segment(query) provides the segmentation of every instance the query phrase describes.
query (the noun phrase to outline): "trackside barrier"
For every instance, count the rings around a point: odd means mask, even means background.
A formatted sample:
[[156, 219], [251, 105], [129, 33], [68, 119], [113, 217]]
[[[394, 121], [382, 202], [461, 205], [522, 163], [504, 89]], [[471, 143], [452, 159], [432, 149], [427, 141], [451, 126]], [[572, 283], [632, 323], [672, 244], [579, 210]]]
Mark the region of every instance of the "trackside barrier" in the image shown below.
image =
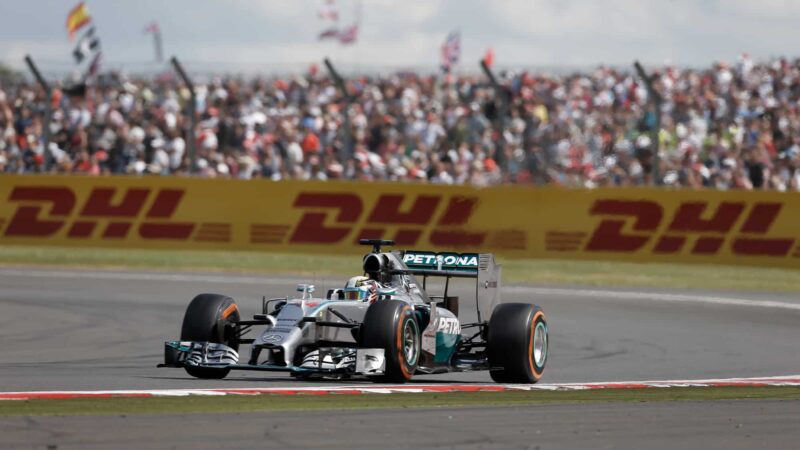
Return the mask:
[[588, 190], [510, 186], [479, 189], [469, 187], [379, 183], [191, 179], [172, 177], [92, 177], [0, 175], [0, 245], [15, 244], [140, 248], [252, 250], [286, 252], [362, 253], [357, 241], [362, 237], [394, 239], [399, 247], [438, 250], [477, 250], [497, 253], [505, 257], [517, 257], [743, 264], [800, 268], [800, 195], [792, 193], [661, 190], [646, 188], [615, 188]]

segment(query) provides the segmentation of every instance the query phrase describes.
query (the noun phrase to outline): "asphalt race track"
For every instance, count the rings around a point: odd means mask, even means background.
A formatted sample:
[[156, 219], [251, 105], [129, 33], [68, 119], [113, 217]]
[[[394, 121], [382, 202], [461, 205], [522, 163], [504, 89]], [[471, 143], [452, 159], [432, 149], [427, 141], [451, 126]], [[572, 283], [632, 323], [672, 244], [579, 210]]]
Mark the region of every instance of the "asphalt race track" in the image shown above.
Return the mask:
[[[800, 410], [796, 403], [775, 401], [720, 401], [709, 403], [687, 402], [622, 403], [574, 405], [540, 405], [536, 406], [399, 410], [326, 411], [236, 414], [141, 415], [86, 417], [57, 417], [9, 418], [0, 420], [0, 447], [12, 449], [56, 447], [60, 450], [126, 450], [183, 448], [197, 450], [267, 448], [274, 449], [297, 448], [338, 449], [428, 448], [483, 449], [487, 448], [566, 449], [628, 448], [635, 449], [718, 448], [729, 450], [760, 448], [771, 449], [797, 449], [797, 424], [800, 419]], [[125, 433], [116, 434], [99, 431], [126, 429]]]
[[[163, 341], [178, 338], [184, 310], [195, 293], [220, 292], [236, 299], [245, 318], [259, 312], [262, 294], [275, 297], [293, 293], [295, 284], [308, 280], [234, 275], [134, 273], [29, 269], [0, 269], [0, 338], [0, 391], [46, 390], [123, 389], [283, 386], [295, 380], [281, 373], [234, 372], [224, 381], [195, 380], [180, 369], [159, 369], [155, 366], [163, 360]], [[551, 335], [549, 360], [542, 382], [587, 382], [770, 376], [800, 373], [800, 300], [789, 294], [762, 295], [709, 293], [701, 295], [583, 288], [504, 286], [504, 300], [529, 301], [541, 305], [548, 316]], [[458, 382], [491, 382], [487, 373], [477, 372], [419, 377], [414, 380]], [[460, 280], [452, 291], [461, 296], [461, 321], [475, 320], [467, 300], [474, 287], [466, 280]], [[334, 280], [317, 281], [319, 291], [339, 284]]]
[[[344, 280], [307, 280], [298, 278], [190, 273], [175, 274], [113, 271], [0, 268], [0, 391], [189, 388], [279, 387], [297, 383], [285, 374], [234, 372], [225, 380], [196, 380], [179, 369], [156, 369], [163, 356], [163, 341], [178, 338], [184, 309], [195, 293], [218, 292], [235, 297], [245, 318], [258, 312], [262, 295], [275, 297], [293, 293], [295, 283], [314, 281], [320, 291], [344, 284]], [[507, 300], [535, 302], [544, 308], [550, 324], [550, 354], [542, 382], [588, 382], [774, 376], [800, 373], [800, 299], [788, 294], [659, 291], [640, 289], [522, 286], [504, 286], [503, 297]], [[614, 406], [561, 405], [540, 408], [556, 410], [566, 418], [597, 408], [619, 408], [618, 413], [638, 418], [628, 421], [631, 433], [640, 433], [636, 424], [649, 414], [660, 414], [658, 409], [644, 409], [641, 416], [631, 409], [636, 405]], [[422, 382], [491, 382], [487, 373], [476, 372], [414, 378]], [[461, 297], [461, 320], [470, 321], [476, 319], [467, 299], [475, 296], [469, 281], [457, 281], [450, 291]], [[788, 403], [759, 401], [746, 409], [735, 406], [749, 403], [733, 402], [719, 412], [733, 416]], [[2, 440], [23, 436], [14, 423], [20, 420], [2, 419], [0, 430], [18, 430]], [[570, 441], [565, 434], [563, 440], [548, 441], [556, 446], [579, 447], [592, 441]], [[513, 446], [535, 446], [535, 438], [515, 441], [491, 441]], [[495, 408], [490, 416], [514, 416], [513, 408]], [[398, 411], [370, 412], [373, 417], [390, 416]], [[784, 430], [794, 433], [797, 414]], [[661, 409], [681, 409], [680, 404], [661, 405]], [[424, 414], [448, 415], [442, 409]], [[456, 441], [444, 441], [436, 445], [457, 445]], [[800, 405], [789, 403], [798, 412]]]

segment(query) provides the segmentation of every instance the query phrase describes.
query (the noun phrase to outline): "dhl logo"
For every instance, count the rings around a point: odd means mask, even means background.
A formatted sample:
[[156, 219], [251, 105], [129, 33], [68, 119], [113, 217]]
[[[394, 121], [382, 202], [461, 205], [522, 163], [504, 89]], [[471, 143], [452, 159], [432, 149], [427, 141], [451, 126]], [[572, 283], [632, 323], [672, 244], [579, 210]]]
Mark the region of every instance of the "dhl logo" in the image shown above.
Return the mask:
[[[251, 185], [231, 203], [213, 204], [193, 198], [190, 186], [113, 186], [111, 181], [98, 180], [91, 183], [70, 183], [60, 185], [10, 185], [0, 200], [5, 202], [0, 223], [0, 239], [40, 239], [55, 243], [76, 245], [92, 240], [118, 242], [120, 246], [167, 241], [189, 249], [197, 243], [243, 249], [282, 248], [355, 249], [358, 238], [391, 238], [404, 248], [421, 247], [440, 250], [471, 248], [519, 255], [546, 256], [558, 252], [576, 252], [597, 257], [648, 260], [660, 255], [677, 261], [717, 255], [721, 262], [743, 261], [748, 257], [766, 258], [778, 265], [788, 264], [779, 258], [789, 256], [800, 258], [800, 243], [790, 232], [776, 232], [778, 220], [783, 224], [796, 215], [787, 197], [766, 200], [763, 196], [731, 195], [719, 200], [691, 200], [676, 192], [659, 193], [648, 198], [626, 199], [615, 198], [585, 199], [563, 194], [565, 200], [548, 216], [521, 209], [508, 228], [500, 217], [490, 217], [489, 210], [496, 211], [499, 200], [485, 191], [476, 192], [445, 190], [421, 193], [397, 191], [371, 194], [367, 186], [356, 186], [349, 192], [307, 191], [308, 186], [278, 185], [269, 201], [252, 203]], [[564, 230], [563, 222], [592, 218], [592, 229]], [[544, 253], [539, 246], [527, 247], [530, 236], [545, 236]], [[490, 209], [481, 210], [481, 201], [493, 202]], [[225, 216], [225, 222], [204, 219]]]
[[[299, 192], [290, 206], [301, 214], [293, 223], [274, 224], [250, 223], [250, 243], [279, 245], [336, 244], [356, 244], [360, 238], [390, 238], [403, 246], [428, 245], [444, 248], [473, 247], [487, 244], [510, 249], [520, 249], [525, 247], [525, 233], [519, 230], [481, 231], [464, 229], [478, 205], [477, 197], [430, 195], [382, 194], [373, 202], [353, 193]], [[195, 241], [216, 242], [231, 242], [233, 223], [199, 223], [175, 220], [174, 216], [186, 193], [185, 189], [93, 187], [83, 199], [67, 186], [15, 186], [7, 200], [18, 205], [3, 232], [3, 238], [42, 238], [57, 237], [71, 239], [92, 238], [117, 240], [130, 238], [135, 233], [144, 240], [186, 240], [193, 237]]]
[[[292, 231], [288, 242], [296, 244], [331, 244], [364, 238], [391, 238], [400, 246], [413, 246], [419, 243], [425, 231], [431, 227], [427, 239], [431, 245], [441, 247], [461, 247], [482, 245], [486, 240], [488, 233], [484, 231], [467, 231], [463, 228], [468, 222], [478, 204], [478, 199], [474, 197], [452, 196], [446, 202], [442, 195], [425, 195], [383, 194], [371, 205], [365, 205], [365, 201], [358, 195], [350, 193], [302, 192], [296, 198], [292, 206], [305, 211]], [[390, 229], [394, 229], [394, 233], [389, 235]]]
[[[139, 236], [145, 239], [169, 239], [184, 240], [189, 238], [197, 224], [188, 222], [175, 223], [170, 221], [185, 193], [184, 189], [166, 189], [132, 188], [121, 191], [113, 187], [94, 187], [84, 202], [80, 202], [72, 189], [61, 186], [16, 186], [10, 194], [8, 200], [20, 204], [2, 234], [6, 237], [49, 237], [66, 228], [66, 237], [71, 238], [91, 238], [102, 221], [105, 225], [100, 235], [103, 239], [122, 239], [127, 238], [136, 220], [144, 210], [144, 221], [136, 226]], [[78, 218], [71, 218], [76, 211]]]
[[[745, 256], [786, 256], [793, 248], [796, 239], [789, 237], [767, 237], [770, 228], [778, 216], [783, 205], [775, 202], [756, 202], [749, 206], [746, 202], [724, 201], [713, 207], [708, 201], [682, 202], [671, 215], [666, 214], [664, 207], [655, 201], [602, 199], [595, 201], [588, 214], [602, 218], [583, 247], [584, 252], [612, 252], [631, 253], [646, 249], [648, 244], [652, 245], [650, 251], [655, 254], [671, 254], [680, 253], [687, 247], [692, 255], [713, 255], [718, 253], [727, 242], [733, 254]], [[546, 233], [546, 248], [551, 251], [578, 251], [586, 233], [550, 231]], [[694, 238], [692, 245], [686, 245], [690, 238]], [[666, 229], [659, 234], [658, 230], [665, 225]]]
[[505, 229], [490, 231], [464, 228], [470, 221], [479, 205], [478, 197], [457, 196], [390, 194], [381, 194], [373, 203], [354, 193], [302, 192], [295, 197], [292, 207], [301, 210], [302, 214], [294, 226], [283, 224], [251, 224], [251, 242], [258, 244], [280, 244], [325, 245], [349, 243], [354, 245], [362, 238], [382, 238], [394, 240], [398, 246], [412, 247], [418, 245], [446, 248], [460, 248], [487, 245], [501, 249], [519, 250], [526, 248], [526, 234], [523, 230]]

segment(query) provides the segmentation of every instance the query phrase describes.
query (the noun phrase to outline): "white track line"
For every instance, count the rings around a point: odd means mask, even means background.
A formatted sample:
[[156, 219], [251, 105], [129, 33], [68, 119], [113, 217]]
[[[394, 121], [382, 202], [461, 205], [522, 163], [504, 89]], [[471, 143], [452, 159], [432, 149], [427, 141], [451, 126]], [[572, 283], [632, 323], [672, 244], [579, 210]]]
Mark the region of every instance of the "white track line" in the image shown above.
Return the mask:
[[394, 385], [374, 386], [363, 385], [255, 388], [183, 389], [120, 390], [0, 392], [0, 400], [84, 398], [135, 397], [173, 397], [274, 394], [280, 395], [321, 394], [353, 395], [362, 394], [427, 393], [473, 392], [533, 391], [624, 389], [737, 386], [742, 387], [767, 386], [783, 386], [800, 387], [800, 375], [774, 377], [684, 380], [583, 383], [531, 384], [525, 385], [481, 384]]
[[738, 306], [800, 310], [800, 303], [794, 303], [782, 301], [766, 300], [757, 300], [741, 298], [696, 294], [674, 294], [658, 292], [641, 292], [591, 289], [547, 288], [516, 286], [502, 288], [509, 292], [527, 293], [535, 295], [573, 296], [587, 297], [608, 300], [644, 300], [662, 302], [697, 303], [731, 306]]
[[[770, 300], [761, 300], [700, 294], [674, 294], [657, 292], [623, 291], [604, 289], [566, 288], [550, 288], [526, 286], [504, 286], [503, 291], [511, 293], [548, 296], [594, 298], [600, 300], [617, 300], [689, 303], [766, 308], [800, 311], [800, 303]], [[226, 284], [271, 285], [277, 285], [307, 280], [307, 277], [267, 276], [220, 275], [184, 273], [161, 273], [123, 272], [89, 269], [83, 271], [73, 270], [48, 270], [32, 269], [28, 270], [0, 268], [0, 276], [46, 278], [127, 280], [132, 281], [195, 282]], [[321, 277], [318, 281], [327, 280], [331, 277]]]
[[142, 281], [187, 282], [202, 282], [226, 284], [238, 284], [261, 285], [282, 284], [296, 282], [300, 280], [308, 280], [308, 276], [299, 276], [295, 277], [266, 275], [258, 277], [232, 274], [228, 275], [165, 273], [121, 272], [99, 269], [88, 269], [84, 271], [70, 270], [36, 270], [0, 269], [0, 276], [28, 277], [41, 278], [84, 279], [96, 279]]

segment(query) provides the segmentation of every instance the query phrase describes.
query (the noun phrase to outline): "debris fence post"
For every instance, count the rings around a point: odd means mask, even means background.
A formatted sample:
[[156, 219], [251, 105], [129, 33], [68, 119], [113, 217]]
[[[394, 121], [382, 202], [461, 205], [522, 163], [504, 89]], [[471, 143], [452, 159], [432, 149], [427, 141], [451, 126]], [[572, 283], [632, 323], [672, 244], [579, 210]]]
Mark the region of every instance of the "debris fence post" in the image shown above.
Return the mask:
[[489, 80], [495, 93], [495, 98], [500, 100], [497, 106], [496, 117], [494, 121], [494, 125], [498, 136], [498, 150], [495, 155], [495, 159], [498, 164], [506, 164], [503, 151], [506, 145], [503, 138], [505, 129], [508, 124], [510, 111], [511, 93], [501, 86], [493, 72], [487, 63], [485, 59], [480, 59], [480, 67]]
[[344, 121], [343, 125], [344, 129], [343, 138], [344, 154], [342, 155], [344, 161], [349, 161], [351, 158], [354, 150], [349, 113], [352, 100], [344, 81], [333, 65], [329, 58], [325, 58], [324, 63], [328, 71], [330, 76], [336, 85], [341, 94], [344, 101]]
[[44, 91], [46, 100], [42, 127], [43, 151], [44, 166], [42, 171], [47, 172], [51, 167], [53, 158], [49, 147], [50, 141], [50, 124], [52, 113], [52, 91], [50, 86], [41, 73], [30, 55], [26, 55], [24, 59], [29, 69], [38, 83]]
[[193, 83], [176, 57], [174, 55], [170, 61], [175, 70], [186, 85], [190, 93], [190, 102], [188, 106], [188, 113], [190, 117], [190, 129], [187, 134], [186, 139], [186, 143], [190, 161], [189, 173], [193, 175], [196, 171], [196, 142], [195, 135], [197, 126], [196, 107], [196, 95]]
[[661, 115], [662, 98], [659, 92], [654, 88], [653, 81], [653, 77], [649, 76], [638, 60], [633, 63], [638, 75], [644, 83], [648, 93], [648, 98], [654, 111], [655, 123], [650, 131], [653, 150], [652, 170], [653, 178], [652, 183], [657, 186], [661, 186], [662, 182], [660, 171], [660, 143]]

